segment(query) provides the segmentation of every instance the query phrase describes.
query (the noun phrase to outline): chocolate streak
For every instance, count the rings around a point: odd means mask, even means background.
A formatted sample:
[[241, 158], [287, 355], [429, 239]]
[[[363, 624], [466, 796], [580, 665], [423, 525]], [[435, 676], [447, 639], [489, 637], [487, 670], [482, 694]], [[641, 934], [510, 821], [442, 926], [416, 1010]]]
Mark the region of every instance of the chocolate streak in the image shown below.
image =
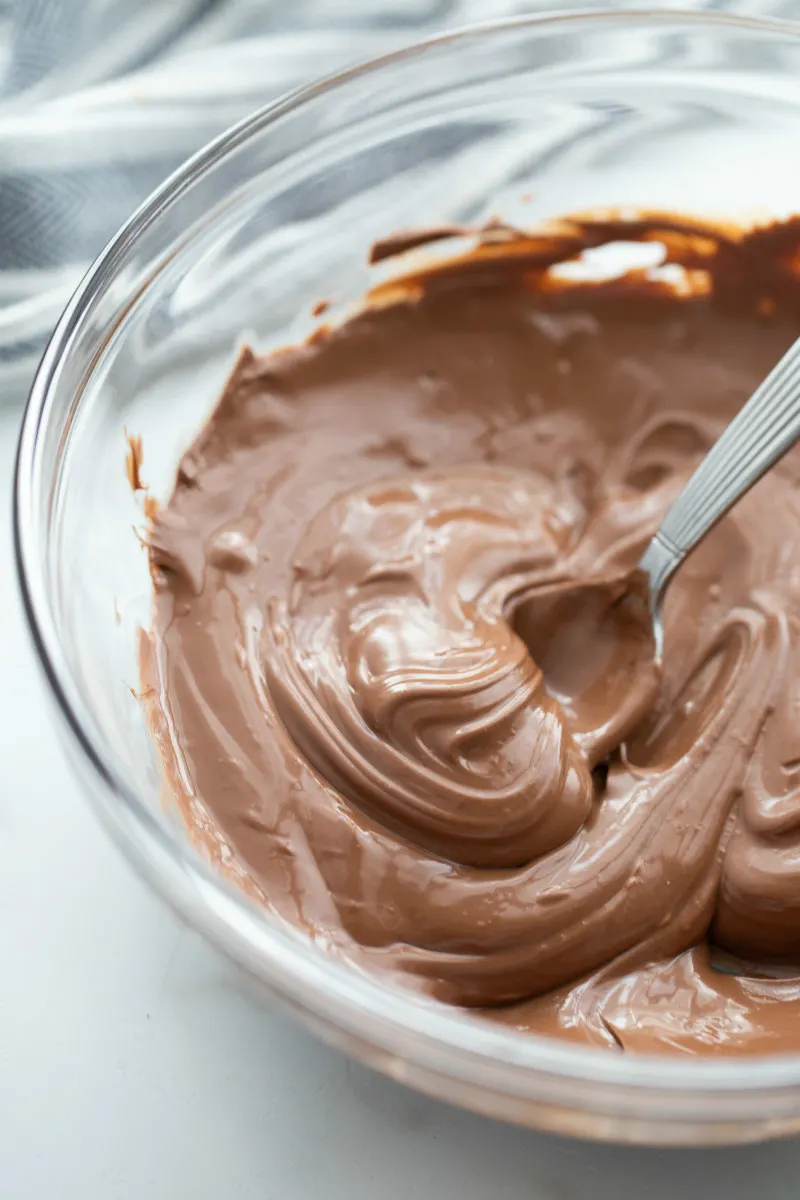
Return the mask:
[[[262, 358], [244, 350], [214, 414], [181, 463], [172, 500], [152, 521], [153, 628], [143, 643], [143, 672], [167, 773], [190, 824], [266, 903], [336, 952], [386, 970], [452, 1004], [484, 1008], [508, 1024], [613, 1047], [733, 1052], [800, 1047], [800, 987], [791, 974], [742, 963], [800, 962], [800, 602], [798, 454], [791, 454], [708, 538], [674, 580], [667, 603], [665, 669], [657, 672], [636, 560], [692, 467], [800, 331], [800, 221], [744, 232], [659, 216], [566, 221], [548, 234], [485, 239], [475, 250], [377, 290], [357, 317], [301, 346]], [[554, 268], [589, 248], [620, 241], [660, 242], [678, 281], [638, 271], [601, 283], [567, 281]], [[721, 972], [707, 945], [730, 951]]]

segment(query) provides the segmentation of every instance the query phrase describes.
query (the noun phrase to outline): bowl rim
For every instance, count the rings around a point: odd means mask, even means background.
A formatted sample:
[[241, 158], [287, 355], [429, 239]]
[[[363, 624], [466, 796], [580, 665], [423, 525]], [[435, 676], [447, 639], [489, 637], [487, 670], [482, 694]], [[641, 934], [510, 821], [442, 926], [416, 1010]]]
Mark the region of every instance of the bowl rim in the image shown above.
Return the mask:
[[[800, 1054], [689, 1058], [644, 1054], [626, 1055], [491, 1026], [359, 970], [257, 908], [157, 820], [115, 766], [112, 754], [91, 735], [92, 720], [75, 686], [49, 600], [44, 550], [35, 517], [40, 476], [40, 432], [45, 426], [62, 367], [85, 316], [115, 278], [116, 269], [130, 245], [207, 172], [283, 116], [344, 85], [429, 52], [515, 31], [534, 33], [585, 23], [595, 27], [669, 25], [778, 35], [800, 44], [800, 24], [781, 19], [667, 8], [632, 10], [614, 8], [537, 14], [488, 21], [435, 35], [348, 68], [271, 101], [215, 138], [178, 168], [139, 206], [90, 267], [60, 317], [36, 371], [23, 416], [14, 476], [13, 523], [15, 562], [24, 611], [36, 655], [73, 750], [90, 766], [94, 788], [108, 802], [104, 814], [113, 834], [154, 887], [209, 938], [312, 1020], [327, 1023], [387, 1054], [400, 1055], [422, 1068], [523, 1099], [564, 1101], [549, 1088], [593, 1082], [615, 1090], [644, 1090], [698, 1100], [709, 1092], [749, 1096], [789, 1092], [800, 1086]], [[572, 1094], [571, 1107], [593, 1108], [592, 1098], [579, 1091]], [[706, 1121], [720, 1120], [719, 1109], [705, 1114]], [[702, 1122], [705, 1111], [699, 1107], [693, 1115]]]

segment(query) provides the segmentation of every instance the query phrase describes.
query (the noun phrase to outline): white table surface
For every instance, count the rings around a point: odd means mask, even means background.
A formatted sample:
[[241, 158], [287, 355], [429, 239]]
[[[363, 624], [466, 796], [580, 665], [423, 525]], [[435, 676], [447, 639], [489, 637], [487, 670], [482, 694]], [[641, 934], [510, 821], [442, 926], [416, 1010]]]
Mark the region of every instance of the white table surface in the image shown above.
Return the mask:
[[67, 770], [23, 627], [12, 571], [9, 504], [17, 414], [0, 415], [0, 630], [2, 756], [0, 760], [0, 1200], [340, 1200], [429, 1198], [440, 1200], [662, 1200], [705, 1196], [736, 1200], [779, 1200], [800, 1195], [800, 1141], [716, 1152], [632, 1150], [567, 1141], [495, 1124], [407, 1091], [322, 1046], [284, 1014], [263, 1009], [241, 985], [235, 972], [151, 896], [100, 831]]

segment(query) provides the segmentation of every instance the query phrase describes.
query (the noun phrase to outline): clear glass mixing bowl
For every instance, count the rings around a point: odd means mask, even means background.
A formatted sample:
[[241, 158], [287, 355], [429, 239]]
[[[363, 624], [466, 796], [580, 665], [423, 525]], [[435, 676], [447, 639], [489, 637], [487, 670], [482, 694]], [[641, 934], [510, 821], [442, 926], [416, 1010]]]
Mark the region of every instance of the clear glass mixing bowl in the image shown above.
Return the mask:
[[800, 1056], [701, 1061], [618, 1056], [495, 1029], [334, 962], [297, 932], [251, 906], [201, 861], [162, 802], [154, 750], [137, 699], [136, 631], [149, 621], [150, 585], [146, 557], [131, 527], [143, 523], [124, 473], [125, 430], [144, 436], [146, 482], [165, 498], [179, 453], [210, 410], [243, 336], [266, 348], [300, 338], [312, 328], [311, 305], [326, 296], [341, 313], [375, 277], [365, 263], [370, 239], [416, 224], [476, 221], [497, 214], [517, 223], [596, 206], [649, 206], [715, 214], [800, 211], [800, 29], [773, 23], [685, 14], [608, 12], [514, 21], [441, 38], [323, 82], [255, 114], [194, 158], [139, 210], [94, 265], [61, 319], [35, 379], [21, 437], [16, 494], [16, 532], [20, 577], [33, 636], [82, 782], [110, 831], [145, 877], [186, 918], [329, 1040], [395, 1078], [484, 1113], [562, 1132], [628, 1141], [709, 1143], [762, 1138], [800, 1129]]

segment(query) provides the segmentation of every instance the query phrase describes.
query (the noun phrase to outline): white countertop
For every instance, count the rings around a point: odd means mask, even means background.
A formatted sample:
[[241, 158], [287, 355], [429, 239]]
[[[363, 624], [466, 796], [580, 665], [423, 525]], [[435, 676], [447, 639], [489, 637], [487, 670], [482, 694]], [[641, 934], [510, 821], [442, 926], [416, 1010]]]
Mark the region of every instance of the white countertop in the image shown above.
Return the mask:
[[380, 1196], [382, 1200], [607, 1200], [618, 1197], [654, 1200], [716, 1196], [729, 1200], [780, 1200], [800, 1194], [800, 1141], [708, 1152], [630, 1150], [573, 1142], [498, 1125], [412, 1093], [325, 1048], [282, 1013], [265, 1010], [240, 983], [235, 972], [193, 933], [183, 928], [133, 874], [96, 824], [70, 774], [55, 735], [12, 582], [9, 494], [18, 413], [0, 414], [0, 485], [4, 504], [0, 529], [0, 596], [3, 754], [0, 767], [0, 1200], [356, 1200]]

